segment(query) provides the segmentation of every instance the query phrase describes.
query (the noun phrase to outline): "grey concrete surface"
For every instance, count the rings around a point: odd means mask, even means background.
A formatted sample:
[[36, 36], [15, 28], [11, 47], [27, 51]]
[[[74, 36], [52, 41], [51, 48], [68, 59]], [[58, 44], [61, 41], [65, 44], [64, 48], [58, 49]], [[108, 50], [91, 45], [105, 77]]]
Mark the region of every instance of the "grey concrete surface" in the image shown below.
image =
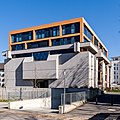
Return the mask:
[[57, 111], [53, 111], [45, 109], [41, 109], [27, 110], [26, 111], [20, 110], [12, 110], [1, 108], [0, 109], [0, 120], [120, 120], [120, 106], [110, 106], [109, 104], [105, 104], [101, 103], [97, 105], [95, 103], [91, 102], [84, 105], [69, 113], [65, 114], [58, 114]]
[[92, 103], [88, 103], [69, 113], [67, 114], [73, 117], [82, 117], [82, 119], [87, 120], [120, 120], [120, 106], [110, 106], [110, 104], [99, 103], [97, 106], [94, 102], [90, 102]]

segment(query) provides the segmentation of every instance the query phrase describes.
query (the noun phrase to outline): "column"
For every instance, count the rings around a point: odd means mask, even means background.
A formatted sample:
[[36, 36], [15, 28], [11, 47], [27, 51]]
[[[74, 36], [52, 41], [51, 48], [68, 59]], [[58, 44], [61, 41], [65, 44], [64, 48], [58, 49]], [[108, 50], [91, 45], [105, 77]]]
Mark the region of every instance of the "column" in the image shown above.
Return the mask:
[[83, 42], [84, 36], [83, 38], [84, 31], [83, 18], [81, 18], [80, 25], [80, 42]]
[[89, 87], [91, 87], [95, 88], [95, 84], [94, 81], [95, 83], [94, 76], [94, 55], [90, 54], [89, 55]]
[[102, 77], [102, 86], [104, 90], [105, 86], [105, 65], [104, 60], [101, 62], [102, 66], [102, 74], [103, 72]]
[[110, 72], [109, 74], [110, 71], [109, 68], [110, 70], [109, 65], [107, 65], [107, 86], [109, 89], [110, 85], [109, 87], [110, 82], [109, 84], [110, 80], [109, 79], [110, 77], [109, 76]]
[[34, 29], [33, 31], [33, 40], [37, 39], [36, 38], [36, 34]]
[[62, 25], [60, 25], [60, 35], [62, 38]]
[[95, 70], [95, 87], [99, 88], [98, 87], [98, 58], [96, 58], [95, 65], [96, 63]]

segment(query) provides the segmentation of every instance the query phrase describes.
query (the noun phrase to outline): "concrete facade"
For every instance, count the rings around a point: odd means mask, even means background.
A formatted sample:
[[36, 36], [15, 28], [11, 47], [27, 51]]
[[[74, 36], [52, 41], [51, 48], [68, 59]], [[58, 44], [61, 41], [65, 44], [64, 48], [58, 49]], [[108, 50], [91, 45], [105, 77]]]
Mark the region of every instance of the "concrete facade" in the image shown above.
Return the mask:
[[[44, 88], [61, 88], [65, 87], [69, 88], [70, 87], [74, 88], [87, 87], [91, 87], [95, 88], [97, 87], [106, 88], [109, 80], [109, 68], [107, 67], [109, 63], [108, 56], [108, 50], [88, 24], [83, 18], [74, 19], [46, 25], [10, 32], [9, 37], [9, 51], [3, 53], [3, 55], [7, 57], [7, 61], [5, 65], [5, 79], [7, 87], [26, 86], [30, 86]], [[26, 32], [30, 30], [30, 36], [33, 32], [32, 36], [28, 37], [32, 40], [25, 40], [24, 42], [24, 37], [17, 38], [16, 36], [20, 36], [28, 33]], [[44, 34], [40, 32], [39, 35], [40, 37], [42, 35], [43, 38], [37, 38], [37, 29], [44, 30], [48, 30]], [[65, 33], [64, 26], [71, 26], [70, 30]], [[47, 37], [51, 34], [52, 35], [56, 32], [59, 32], [59, 35], [57, 36]], [[59, 30], [58, 31], [54, 31], [53, 27], [58, 26]], [[48, 32], [50, 27], [50, 32], [53, 28], [53, 34]], [[45, 53], [48, 53], [46, 58]], [[36, 56], [34, 55], [40, 53], [40, 54]], [[79, 28], [75, 28], [76, 25]], [[44, 36], [45, 35], [47, 36], [45, 39]], [[32, 46], [34, 48], [28, 48]], [[37, 60], [34, 58], [37, 57]], [[72, 42], [73, 40], [74, 38], [74, 42]]]

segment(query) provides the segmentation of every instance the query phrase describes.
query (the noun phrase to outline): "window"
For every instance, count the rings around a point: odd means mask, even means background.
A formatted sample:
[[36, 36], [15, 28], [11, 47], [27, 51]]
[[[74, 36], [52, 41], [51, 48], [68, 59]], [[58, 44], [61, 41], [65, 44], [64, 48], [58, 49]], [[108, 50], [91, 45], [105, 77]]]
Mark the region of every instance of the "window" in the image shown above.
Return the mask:
[[94, 43], [97, 47], [98, 45], [98, 41], [95, 36]]
[[106, 57], [107, 56], [107, 52], [104, 48], [103, 53]]
[[102, 51], [102, 45], [100, 43], [100, 48]]
[[72, 34], [77, 33], [81, 32], [80, 31], [80, 23], [74, 23], [72, 24], [63, 25], [62, 28], [62, 35]]
[[116, 67], [114, 67], [114, 70], [116, 70]]
[[84, 25], [84, 33], [92, 42], [92, 36], [93, 36], [89, 29]]
[[12, 43], [25, 41], [28, 40], [32, 40], [33, 38], [33, 32], [31, 31], [29, 32], [25, 32], [11, 35], [12, 41]]
[[25, 44], [19, 44], [17, 45], [12, 45], [12, 51], [19, 50], [24, 50], [25, 48]]
[[49, 41], [43, 41], [39, 42], [35, 42], [26, 44], [29, 46], [27, 47], [28, 49], [35, 48], [45, 47], [49, 46]]
[[116, 68], [118, 71], [118, 66]]
[[89, 42], [85, 37], [84, 38], [84, 42]]
[[12, 56], [13, 58], [17, 58], [26, 57], [32, 57], [32, 53], [27, 53], [23, 54], [17, 54]]
[[51, 55], [56, 54], [63, 54], [70, 53], [74, 53], [74, 49], [65, 49], [61, 50], [57, 50], [51, 51], [50, 52]]
[[47, 60], [48, 56], [48, 52], [35, 52], [37, 53], [33, 53], [34, 60], [36, 61], [43, 60]]
[[56, 39], [52, 40], [52, 46], [64, 45], [69, 44], [73, 44], [75, 42], [80, 42], [80, 37], [78, 36], [74, 36], [76, 37], [72, 37], [64, 38]]
[[47, 28], [34, 31], [36, 32], [36, 39], [39, 39], [51, 37], [59, 36], [59, 26], [55, 27]]
[[114, 63], [114, 67], [115, 66], [118, 64]]

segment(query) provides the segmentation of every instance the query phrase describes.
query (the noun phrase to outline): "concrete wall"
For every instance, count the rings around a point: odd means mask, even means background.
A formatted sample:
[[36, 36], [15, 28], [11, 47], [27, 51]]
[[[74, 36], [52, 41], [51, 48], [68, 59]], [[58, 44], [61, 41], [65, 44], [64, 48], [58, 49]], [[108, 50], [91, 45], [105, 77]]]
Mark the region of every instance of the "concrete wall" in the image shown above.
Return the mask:
[[65, 81], [65, 86], [68, 87], [74, 87], [72, 88], [79, 87], [77, 88], [84, 87], [96, 87], [97, 81], [96, 83], [97, 77], [97, 73], [98, 65], [97, 67], [98, 62], [96, 59], [96, 58], [91, 52], [87, 51], [84, 52], [76, 53], [70, 53], [59, 55], [49, 55], [47, 61], [33, 61], [33, 59], [31, 58], [14, 58], [5, 64], [5, 69], [6, 73], [5, 77], [7, 86], [33, 86], [33, 79], [46, 80], [48, 80], [50, 89], [51, 88], [63, 88], [64, 86], [64, 79]]
[[4, 67], [5, 75], [5, 86], [9, 87], [22, 86], [32, 86], [32, 82], [30, 81], [25, 81], [22, 79], [23, 75], [22, 68], [23, 70], [22, 65], [24, 58], [14, 58], [16, 59], [12, 59], [6, 63]]
[[[69, 59], [63, 64], [59, 65], [59, 79], [51, 82], [51, 85], [50, 83], [49, 87], [54, 88], [63, 88], [64, 86], [64, 79], [65, 81], [65, 86], [68, 87], [82, 87], [89, 86], [90, 72], [90, 57], [91, 53], [87, 51], [88, 52], [82, 52], [75, 55], [70, 59]], [[94, 75], [93, 77], [93, 82], [94, 80]]]
[[56, 65], [57, 65], [55, 60], [50, 60], [52, 61], [40, 61], [26, 62], [23, 63], [23, 79], [31, 79], [29, 80], [34, 79], [43, 79], [41, 80], [48, 79], [56, 79], [57, 77], [57, 72]]
[[33, 108], [31, 109], [42, 108], [51, 108], [51, 97], [47, 97], [49, 98], [43, 98], [28, 100], [18, 101], [10, 102], [9, 104], [9, 108], [12, 109], [21, 109], [25, 110], [29, 109]]
[[67, 113], [83, 105], [86, 101], [84, 100], [80, 100], [82, 101], [78, 101], [68, 105], [67, 104], [64, 106], [59, 106], [59, 112], [60, 114]]

